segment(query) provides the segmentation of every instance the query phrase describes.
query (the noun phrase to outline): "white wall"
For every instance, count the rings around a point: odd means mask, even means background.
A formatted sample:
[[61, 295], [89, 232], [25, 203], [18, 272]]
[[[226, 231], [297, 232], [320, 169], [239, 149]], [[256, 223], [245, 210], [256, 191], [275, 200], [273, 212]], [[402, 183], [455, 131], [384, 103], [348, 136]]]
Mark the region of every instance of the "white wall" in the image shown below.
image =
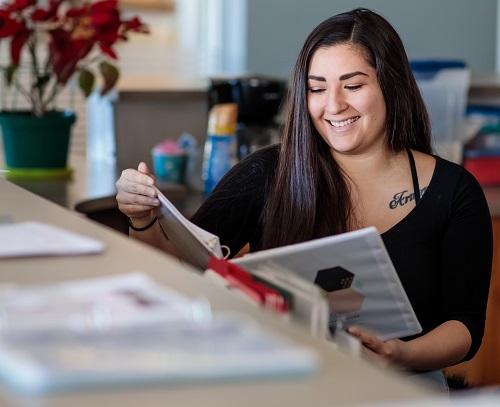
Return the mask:
[[498, 0], [373, 0], [369, 1], [335, 0], [248, 0], [248, 71], [256, 73], [262, 73], [286, 77], [290, 75], [298, 53], [308, 33], [320, 22], [332, 15], [358, 7], [367, 7], [385, 16], [394, 26], [402, 38], [410, 58], [460, 58], [465, 60], [474, 71], [483, 72], [493, 72], [497, 64], [497, 53]]

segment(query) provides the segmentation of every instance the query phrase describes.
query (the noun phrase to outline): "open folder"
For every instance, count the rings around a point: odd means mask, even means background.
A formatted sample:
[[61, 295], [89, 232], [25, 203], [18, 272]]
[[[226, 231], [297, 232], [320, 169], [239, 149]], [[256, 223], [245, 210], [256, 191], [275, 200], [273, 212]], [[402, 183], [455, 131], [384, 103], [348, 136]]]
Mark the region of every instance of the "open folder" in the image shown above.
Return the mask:
[[[363, 229], [286, 246], [247, 254], [241, 257], [230, 261], [247, 271], [276, 284], [282, 284], [282, 288], [298, 292], [297, 279], [302, 279], [306, 283], [298, 285], [303, 287], [310, 283], [319, 286], [330, 307], [329, 325], [332, 332], [353, 325], [357, 325], [369, 330], [384, 340], [414, 335], [421, 332], [421, 326], [415, 314], [380, 235], [374, 226]], [[180, 258], [202, 270], [208, 270], [211, 256], [219, 259], [223, 258], [221, 245], [218, 237], [198, 227], [188, 220], [158, 190], [158, 195], [162, 205], [156, 215]], [[290, 274], [290, 278], [283, 278], [287, 270]]]
[[205, 270], [208, 265], [210, 257], [224, 258], [218, 236], [212, 234], [194, 224], [184, 217], [170, 201], [157, 189], [158, 198], [162, 205], [156, 210], [155, 214], [162, 228], [175, 250], [178, 257], [183, 261], [187, 262], [201, 270]]
[[363, 229], [286, 246], [248, 254], [232, 261], [244, 269], [257, 274], [265, 269], [288, 270], [295, 275], [319, 286], [328, 301], [330, 309], [330, 330], [356, 325], [371, 331], [383, 340], [410, 336], [421, 332], [421, 327], [380, 235], [374, 226]]

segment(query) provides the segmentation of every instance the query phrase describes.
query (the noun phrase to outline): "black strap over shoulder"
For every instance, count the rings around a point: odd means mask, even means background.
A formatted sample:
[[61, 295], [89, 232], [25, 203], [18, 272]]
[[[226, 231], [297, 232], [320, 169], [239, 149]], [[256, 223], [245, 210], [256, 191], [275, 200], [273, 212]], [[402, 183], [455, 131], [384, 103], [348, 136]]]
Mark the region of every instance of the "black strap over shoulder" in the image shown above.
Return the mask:
[[416, 203], [417, 206], [420, 200], [420, 191], [417, 172], [414, 158], [412, 153], [408, 148], [407, 151], [409, 159], [412, 178], [414, 190], [414, 194]]

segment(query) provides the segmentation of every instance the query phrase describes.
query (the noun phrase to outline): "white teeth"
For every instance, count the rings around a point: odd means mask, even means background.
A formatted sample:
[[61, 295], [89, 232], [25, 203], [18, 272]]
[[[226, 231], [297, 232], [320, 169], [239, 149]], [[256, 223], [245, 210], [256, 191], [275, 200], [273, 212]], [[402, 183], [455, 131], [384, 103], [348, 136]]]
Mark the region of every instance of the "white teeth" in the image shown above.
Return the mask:
[[351, 118], [344, 121], [339, 122], [335, 122], [331, 120], [329, 121], [332, 126], [335, 127], [343, 127], [352, 123], [358, 120], [360, 118], [358, 117], [354, 117], [356, 118]]

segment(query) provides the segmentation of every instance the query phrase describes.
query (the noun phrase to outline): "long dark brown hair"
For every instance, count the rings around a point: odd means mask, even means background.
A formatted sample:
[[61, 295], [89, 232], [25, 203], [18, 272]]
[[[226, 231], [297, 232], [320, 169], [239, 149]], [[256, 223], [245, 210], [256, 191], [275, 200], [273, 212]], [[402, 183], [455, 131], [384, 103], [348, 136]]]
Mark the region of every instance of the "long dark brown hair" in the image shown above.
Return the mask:
[[287, 115], [283, 129], [279, 160], [264, 209], [263, 220], [262, 249], [276, 247], [348, 231], [352, 225], [352, 204], [345, 176], [330, 152], [329, 147], [314, 127], [308, 113], [307, 98], [308, 86], [307, 79], [310, 60], [317, 49], [342, 44], [351, 44], [359, 48], [368, 62], [375, 70], [386, 104], [386, 136], [389, 150], [396, 153], [408, 149], [431, 153], [431, 132], [428, 114], [408, 61], [402, 41], [392, 26], [381, 16], [367, 9], [354, 10], [331, 17], [318, 25], [308, 36], [298, 57], [289, 88], [287, 102]]

